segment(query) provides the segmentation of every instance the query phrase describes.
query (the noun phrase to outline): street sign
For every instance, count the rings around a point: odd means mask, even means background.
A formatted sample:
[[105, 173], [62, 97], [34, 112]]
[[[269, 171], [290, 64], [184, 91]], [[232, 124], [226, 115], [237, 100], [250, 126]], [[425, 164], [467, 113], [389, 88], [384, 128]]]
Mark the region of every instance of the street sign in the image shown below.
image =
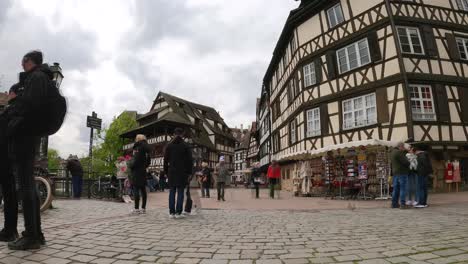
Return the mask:
[[93, 116], [87, 116], [87, 127], [96, 129], [100, 130], [102, 125], [102, 119], [97, 118], [97, 115], [94, 111], [92, 115]]

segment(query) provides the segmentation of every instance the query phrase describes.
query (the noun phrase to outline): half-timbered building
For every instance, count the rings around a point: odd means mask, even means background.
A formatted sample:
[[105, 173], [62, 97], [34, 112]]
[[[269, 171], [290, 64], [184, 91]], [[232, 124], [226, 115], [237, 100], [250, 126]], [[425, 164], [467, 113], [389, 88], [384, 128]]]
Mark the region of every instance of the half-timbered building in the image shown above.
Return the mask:
[[290, 13], [275, 49], [274, 54], [264, 78], [264, 86], [268, 89], [271, 119], [272, 159], [286, 160], [301, 156], [309, 151], [318, 150], [326, 146], [361, 140], [374, 139], [390, 141], [405, 141], [412, 138], [415, 143], [426, 147], [433, 154], [434, 162], [457, 158], [466, 161], [468, 152], [468, 0], [302, 0], [298, 8]]
[[257, 124], [256, 122], [252, 122], [252, 124], [250, 128], [250, 132], [249, 145], [247, 153], [247, 166], [251, 168], [254, 163], [258, 162], [258, 151], [259, 151], [257, 138], [258, 138]]
[[[157, 171], [162, 170], [164, 153], [165, 146], [172, 140], [174, 129], [178, 127], [185, 129], [186, 140], [192, 147], [195, 165], [195, 167], [200, 166], [202, 161], [207, 161], [212, 169], [218, 163], [220, 156], [224, 156], [229, 167], [233, 169], [235, 140], [231, 133], [230, 129], [225, 123], [223, 119], [214, 108], [194, 103], [174, 96], [166, 93], [160, 92], [154, 101], [148, 113], [138, 116], [137, 120], [139, 127], [123, 133], [120, 137], [134, 139], [137, 134], [145, 134], [152, 149], [151, 155], [152, 159], [150, 169]], [[134, 143], [124, 145], [124, 152], [131, 152]]]
[[267, 167], [271, 161], [271, 150], [270, 131], [271, 123], [269, 101], [269, 97], [268, 90], [263, 85], [260, 99], [258, 105], [256, 116], [257, 116], [257, 121], [258, 127], [257, 131], [258, 137], [258, 157], [262, 171], [265, 171]]
[[232, 129], [233, 135], [236, 139], [235, 151], [234, 166], [234, 171], [233, 178], [238, 181], [241, 181], [244, 177], [247, 171], [247, 153], [249, 149], [250, 137], [250, 131], [246, 129], [245, 130], [241, 124], [241, 128], [239, 129], [236, 128]]

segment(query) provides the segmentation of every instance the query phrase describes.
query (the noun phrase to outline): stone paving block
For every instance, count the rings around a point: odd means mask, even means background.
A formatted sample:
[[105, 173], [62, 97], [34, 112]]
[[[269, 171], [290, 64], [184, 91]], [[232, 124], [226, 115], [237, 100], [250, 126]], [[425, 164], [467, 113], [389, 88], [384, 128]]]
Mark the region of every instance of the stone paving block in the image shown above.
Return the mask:
[[196, 264], [200, 262], [201, 260], [202, 259], [188, 258], [177, 258], [174, 263], [179, 264]]
[[465, 252], [459, 249], [453, 248], [454, 249], [449, 249], [434, 251], [430, 253], [440, 256], [452, 256], [464, 253]]
[[161, 264], [167, 264], [172, 263], [176, 260], [175, 259], [174, 257], [161, 257], [163, 258], [159, 258], [156, 262], [156, 263]]
[[344, 256], [336, 256], [334, 257], [336, 260], [341, 262], [346, 261], [353, 261], [360, 260], [362, 259], [358, 256], [354, 255], [346, 255]]
[[42, 262], [42, 263], [47, 264], [67, 264], [71, 262], [71, 260], [58, 258], [49, 258], [43, 261]]
[[360, 261], [357, 263], [362, 264], [385, 264], [392, 263], [384, 259], [369, 259], [367, 260]]
[[214, 254], [213, 257], [213, 259], [222, 259], [233, 260], [238, 259], [240, 258], [240, 254]]
[[88, 263], [97, 264], [109, 264], [113, 263], [117, 261], [116, 259], [106, 258], [99, 258], [95, 259]]
[[314, 263], [332, 263], [336, 262], [333, 258], [327, 257], [318, 257], [316, 258], [311, 258], [310, 257], [309, 262]]
[[395, 257], [387, 258], [386, 260], [390, 261], [392, 263], [407, 263], [411, 261], [413, 261], [413, 260], [405, 256], [398, 256], [400, 257]]
[[111, 263], [114, 264], [138, 264], [138, 261], [128, 260], [116, 260], [118, 261]]
[[202, 264], [228, 264], [229, 261], [227, 260], [218, 260], [208, 259], [204, 259], [199, 263]]
[[73, 255], [75, 256], [71, 256], [69, 259], [80, 262], [89, 262], [97, 258], [97, 257], [86, 255]]
[[183, 253], [177, 257], [184, 258], [193, 258], [208, 259], [212, 257], [212, 254], [210, 253], [205, 253], [193, 252], [195, 253], [189, 252], [185, 252], [187, 253]]
[[25, 258], [25, 259], [33, 261], [42, 261], [47, 259], [51, 257], [50, 256], [41, 254], [33, 254], [31, 255], [30, 255], [26, 257]]
[[309, 262], [309, 260], [307, 259], [297, 258], [299, 259], [283, 259], [283, 263], [286, 264], [308, 264]]
[[283, 264], [281, 260], [275, 259], [270, 259], [266, 260], [256, 260], [255, 264]]
[[8, 257], [4, 257], [0, 258], [0, 263], [9, 264], [17, 264], [24, 263], [25, 261], [24, 259], [16, 257], [12, 257], [10, 256]]
[[434, 258], [438, 258], [438, 256], [431, 253], [421, 253], [423, 254], [410, 255], [409, 258], [416, 260], [426, 260]]

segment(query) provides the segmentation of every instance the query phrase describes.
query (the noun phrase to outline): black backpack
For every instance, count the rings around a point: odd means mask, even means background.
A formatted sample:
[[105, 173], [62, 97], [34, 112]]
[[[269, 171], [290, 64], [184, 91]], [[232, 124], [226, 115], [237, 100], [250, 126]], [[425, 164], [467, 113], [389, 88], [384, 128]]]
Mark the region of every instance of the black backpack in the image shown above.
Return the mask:
[[40, 118], [37, 123], [39, 123], [35, 129], [39, 136], [49, 136], [55, 134], [61, 127], [64, 121], [66, 115], [67, 109], [67, 103], [65, 98], [60, 92], [56, 85], [55, 81], [50, 80], [48, 86], [47, 95], [40, 111]]

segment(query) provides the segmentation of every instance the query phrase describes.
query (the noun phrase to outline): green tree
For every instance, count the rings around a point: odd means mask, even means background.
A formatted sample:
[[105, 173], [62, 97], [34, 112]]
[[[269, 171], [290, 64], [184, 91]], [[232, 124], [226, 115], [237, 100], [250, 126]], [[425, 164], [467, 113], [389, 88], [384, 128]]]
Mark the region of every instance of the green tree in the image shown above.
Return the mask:
[[60, 158], [57, 150], [49, 148], [48, 151], [47, 155], [48, 157], [48, 170], [51, 171], [55, 171], [59, 169], [60, 167]]
[[[114, 118], [110, 125], [97, 133], [96, 138], [99, 143], [93, 150], [93, 170], [101, 172], [111, 173], [115, 171], [115, 167], [114, 165], [118, 157], [123, 154], [123, 146], [132, 140], [123, 140], [120, 136], [121, 134], [138, 126], [135, 115], [130, 112], [124, 112], [119, 116]], [[89, 164], [88, 160], [85, 164]]]

